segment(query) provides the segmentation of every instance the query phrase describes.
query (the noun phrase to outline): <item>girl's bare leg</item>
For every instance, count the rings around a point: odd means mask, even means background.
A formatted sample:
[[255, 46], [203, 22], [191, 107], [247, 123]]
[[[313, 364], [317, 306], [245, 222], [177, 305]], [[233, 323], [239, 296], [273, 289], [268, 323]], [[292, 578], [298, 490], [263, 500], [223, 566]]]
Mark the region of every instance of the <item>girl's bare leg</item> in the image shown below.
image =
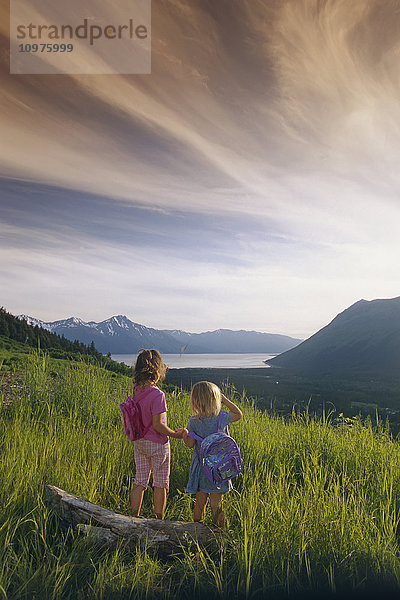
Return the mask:
[[196, 493], [195, 508], [194, 506], [193, 520], [196, 522], [201, 521], [204, 517], [208, 498], [208, 494], [200, 490], [199, 489]]
[[131, 507], [132, 515], [136, 517], [139, 516], [144, 494], [145, 488], [138, 484], [134, 484], [133, 488], [131, 492]]
[[155, 515], [157, 519], [163, 519], [166, 502], [167, 494], [167, 489], [165, 488], [154, 487], [153, 497], [154, 509]]
[[210, 493], [210, 506], [212, 511], [213, 519], [214, 524], [220, 527], [224, 527], [224, 514], [222, 508], [222, 503], [223, 493]]

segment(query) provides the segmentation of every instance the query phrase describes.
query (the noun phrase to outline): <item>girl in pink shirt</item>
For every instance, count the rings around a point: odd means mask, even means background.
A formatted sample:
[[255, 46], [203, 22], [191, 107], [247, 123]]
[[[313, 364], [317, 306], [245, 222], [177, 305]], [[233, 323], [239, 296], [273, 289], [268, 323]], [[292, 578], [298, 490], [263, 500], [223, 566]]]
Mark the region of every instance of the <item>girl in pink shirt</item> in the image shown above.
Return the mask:
[[134, 442], [134, 455], [136, 470], [133, 488], [131, 494], [131, 507], [133, 516], [139, 516], [144, 494], [149, 482], [151, 472], [153, 473], [154, 503], [154, 510], [156, 518], [163, 519], [167, 493], [169, 486], [170, 464], [170, 450], [169, 437], [181, 438], [185, 430], [181, 429], [174, 431], [168, 427], [166, 414], [167, 410], [165, 394], [155, 385], [165, 378], [167, 367], [163, 362], [161, 355], [157, 350], [142, 350], [137, 357], [133, 379], [135, 400], [140, 404], [143, 423], [146, 432], [144, 437]]

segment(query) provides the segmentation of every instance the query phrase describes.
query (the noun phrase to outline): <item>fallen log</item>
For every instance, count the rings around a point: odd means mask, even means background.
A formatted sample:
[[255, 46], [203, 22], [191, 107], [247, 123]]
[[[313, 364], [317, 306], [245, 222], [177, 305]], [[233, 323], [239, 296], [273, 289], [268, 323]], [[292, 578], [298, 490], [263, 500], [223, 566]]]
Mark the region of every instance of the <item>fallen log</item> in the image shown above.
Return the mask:
[[67, 492], [54, 486], [46, 485], [45, 490], [47, 502], [65, 524], [72, 525], [75, 531], [106, 547], [113, 548], [121, 544], [131, 551], [138, 547], [151, 553], [157, 553], [164, 558], [191, 548], [197, 550], [198, 546], [209, 549], [216, 548], [220, 532], [216, 529], [212, 529], [200, 523], [139, 518], [123, 515], [94, 504], [85, 499]]

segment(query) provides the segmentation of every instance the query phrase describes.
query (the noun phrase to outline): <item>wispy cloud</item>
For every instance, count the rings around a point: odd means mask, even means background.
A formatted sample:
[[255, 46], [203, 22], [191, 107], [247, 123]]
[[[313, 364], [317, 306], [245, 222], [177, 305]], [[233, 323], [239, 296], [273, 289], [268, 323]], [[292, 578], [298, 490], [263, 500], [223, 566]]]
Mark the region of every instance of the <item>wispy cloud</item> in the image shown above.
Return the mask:
[[[9, 278], [17, 272], [23, 274], [18, 293], [29, 283], [39, 289], [33, 274], [36, 267], [49, 284], [68, 293], [57, 270], [64, 271], [82, 295], [69, 295], [71, 309], [78, 304], [89, 318], [97, 293], [109, 312], [135, 312], [124, 297], [135, 298], [142, 320], [159, 326], [192, 326], [195, 330], [226, 325], [308, 334], [359, 297], [397, 296], [400, 283], [396, 259], [398, 254], [400, 127], [398, 63], [400, 54], [400, 3], [331, 0], [233, 1], [168, 0], [153, 6], [153, 41], [152, 76], [12, 76], [3, 73], [0, 125], [3, 143], [0, 150], [1, 175], [31, 183], [31, 191], [12, 183], [20, 200], [1, 217], [12, 227], [5, 242]], [[157, 294], [149, 273], [163, 288], [163, 314], [157, 313]], [[52, 316], [66, 313], [60, 295]], [[37, 294], [37, 306], [52, 310], [42, 294]], [[51, 186], [41, 196], [36, 184]], [[11, 245], [13, 235], [21, 244]]]

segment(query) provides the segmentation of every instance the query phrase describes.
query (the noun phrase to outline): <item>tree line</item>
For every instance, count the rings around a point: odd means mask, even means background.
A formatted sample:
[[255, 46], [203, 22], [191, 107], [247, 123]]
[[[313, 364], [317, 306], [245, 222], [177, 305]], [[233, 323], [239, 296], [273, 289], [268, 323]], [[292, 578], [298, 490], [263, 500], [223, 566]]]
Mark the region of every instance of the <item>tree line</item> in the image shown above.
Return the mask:
[[19, 319], [1, 307], [0, 310], [0, 335], [31, 347], [39, 348], [48, 352], [53, 358], [69, 358], [74, 359], [85, 358], [104, 367], [108, 370], [128, 375], [131, 375], [131, 369], [125, 365], [112, 360], [109, 355], [105, 356], [96, 349], [93, 340], [90, 345], [86, 345], [78, 340], [71, 341], [64, 336], [51, 332], [36, 325], [35, 326], [29, 325], [25, 319]]

